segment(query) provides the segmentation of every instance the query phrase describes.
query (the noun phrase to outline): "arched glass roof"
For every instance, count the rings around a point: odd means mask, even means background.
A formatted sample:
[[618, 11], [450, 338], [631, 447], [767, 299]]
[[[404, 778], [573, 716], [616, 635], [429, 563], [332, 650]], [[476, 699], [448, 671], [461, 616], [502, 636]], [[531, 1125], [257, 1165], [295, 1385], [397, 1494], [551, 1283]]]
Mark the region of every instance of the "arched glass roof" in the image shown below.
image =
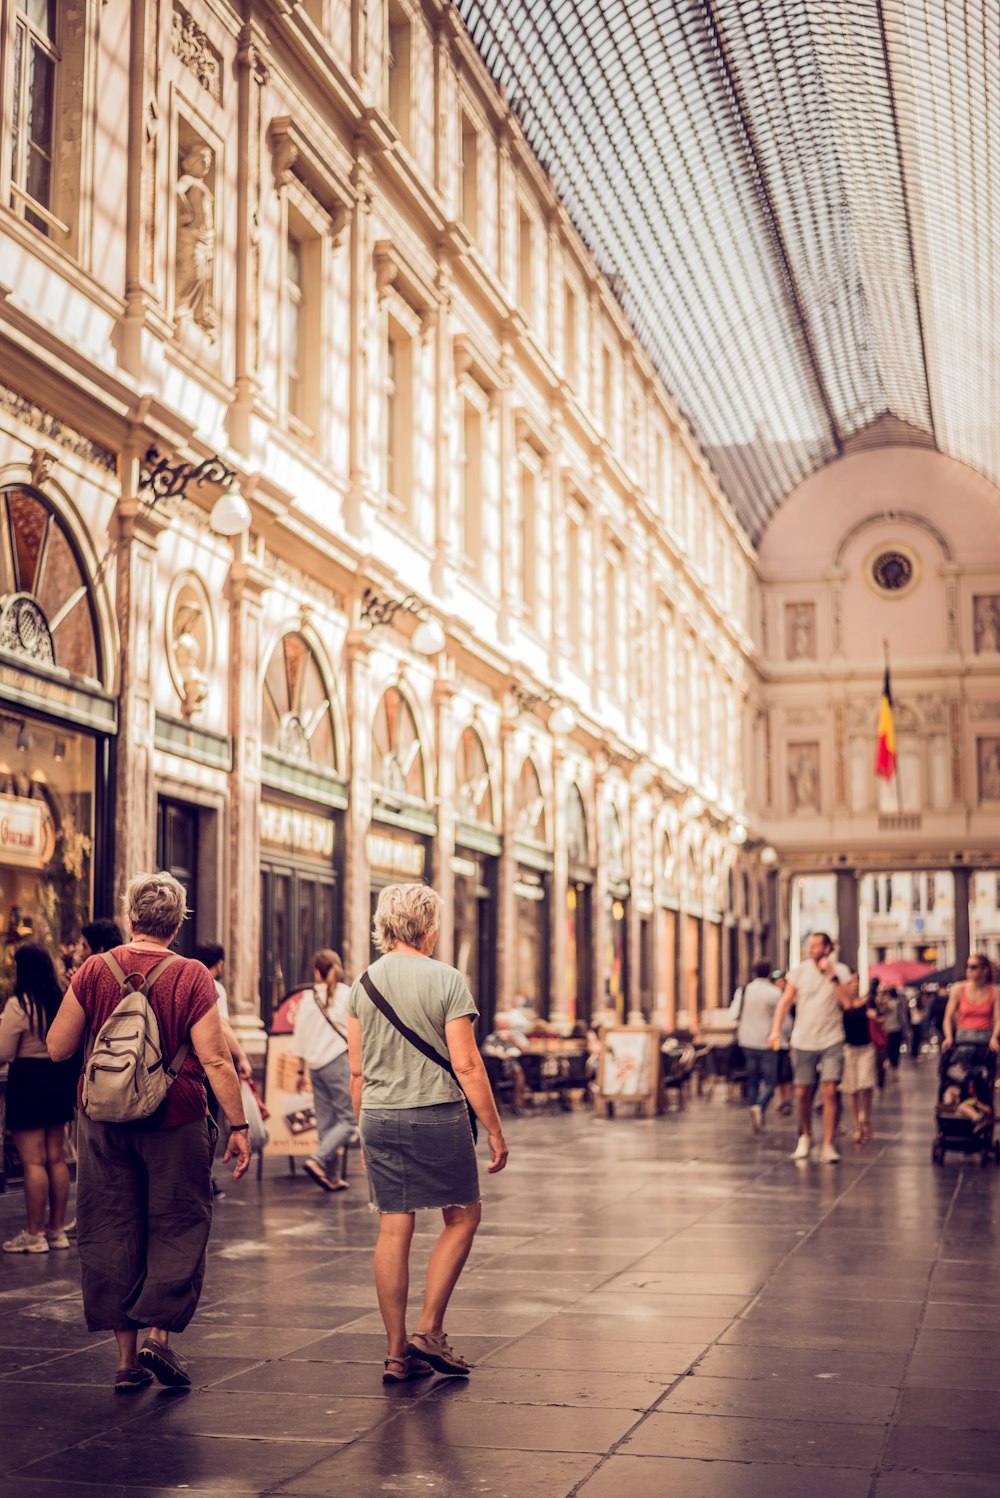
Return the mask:
[[496, 80], [506, 86], [527, 138], [695, 432], [751, 537], [756, 540], [784, 495], [815, 468], [857, 445], [889, 440], [935, 445], [1000, 483], [1000, 375], [997, 346], [1000, 288], [1000, 4], [937, 0], [455, 0], [471, 36]]

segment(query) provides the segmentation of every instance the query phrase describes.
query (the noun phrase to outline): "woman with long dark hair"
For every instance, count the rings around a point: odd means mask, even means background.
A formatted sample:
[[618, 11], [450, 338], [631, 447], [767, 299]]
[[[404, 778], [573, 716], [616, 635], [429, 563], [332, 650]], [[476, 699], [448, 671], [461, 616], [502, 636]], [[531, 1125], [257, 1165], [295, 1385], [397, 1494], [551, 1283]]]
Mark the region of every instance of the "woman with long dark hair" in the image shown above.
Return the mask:
[[80, 1057], [57, 1063], [49, 1059], [45, 1042], [48, 1029], [62, 1002], [62, 991], [50, 954], [38, 943], [25, 943], [15, 953], [16, 986], [0, 1017], [0, 1062], [10, 1062], [6, 1101], [7, 1125], [23, 1165], [27, 1227], [1, 1246], [8, 1253], [41, 1253], [70, 1247], [64, 1224], [69, 1188], [69, 1173], [65, 1158], [65, 1124], [73, 1119]]

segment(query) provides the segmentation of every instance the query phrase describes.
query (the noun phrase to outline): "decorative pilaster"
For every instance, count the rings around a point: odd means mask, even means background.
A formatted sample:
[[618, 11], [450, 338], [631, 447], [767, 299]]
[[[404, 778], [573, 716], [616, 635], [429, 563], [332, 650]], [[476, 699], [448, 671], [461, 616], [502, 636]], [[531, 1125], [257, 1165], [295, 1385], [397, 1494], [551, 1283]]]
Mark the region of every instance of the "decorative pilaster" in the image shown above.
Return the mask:
[[230, 724], [233, 741], [233, 767], [229, 779], [227, 970], [233, 1017], [251, 1030], [260, 1026], [260, 862], [259, 809], [261, 796], [262, 706], [260, 689], [262, 596], [271, 579], [248, 558], [233, 560], [227, 581], [230, 618]]
[[343, 958], [346, 972], [356, 977], [367, 965], [370, 949], [370, 880], [366, 842], [372, 809], [371, 761], [372, 705], [369, 660], [372, 644], [370, 632], [359, 629], [355, 623], [348, 635], [344, 651], [345, 701], [347, 717], [352, 726], [349, 805], [345, 821], [343, 920]]
[[357, 201], [350, 228], [350, 335], [349, 488], [345, 506], [345, 516], [354, 540], [364, 547], [370, 528], [370, 494], [369, 381], [373, 283], [369, 270], [371, 262], [371, 219], [374, 191], [374, 179], [366, 148], [360, 139], [356, 143], [357, 157], [352, 172], [352, 183]]
[[557, 1025], [570, 1024], [574, 1016], [570, 1016], [567, 1009], [566, 978], [566, 905], [568, 878], [568, 854], [566, 834], [566, 810], [565, 757], [561, 744], [553, 745], [552, 758], [553, 798], [553, 867], [551, 893], [549, 973], [550, 1018]]
[[251, 446], [250, 421], [259, 381], [260, 345], [260, 309], [263, 130], [263, 92], [271, 76], [264, 54], [267, 39], [258, 26], [251, 22], [242, 27], [236, 59], [238, 90], [237, 126], [238, 142], [236, 293], [235, 399], [230, 419], [230, 441], [235, 448], [249, 456]]
[[508, 1010], [513, 1002], [515, 979], [516, 936], [516, 896], [513, 888], [516, 875], [516, 861], [514, 851], [515, 819], [514, 811], [515, 779], [518, 766], [513, 740], [516, 732], [516, 721], [505, 714], [500, 723], [501, 828], [502, 844], [498, 872], [497, 972], [497, 1009]]
[[433, 886], [441, 897], [443, 905], [438, 944], [435, 955], [442, 961], [454, 963], [454, 877], [452, 862], [455, 850], [455, 763], [457, 747], [454, 729], [452, 704], [455, 688], [450, 677], [438, 677], [434, 684], [432, 700], [435, 716], [435, 733], [437, 757], [437, 805], [438, 829], [432, 852], [431, 866]]

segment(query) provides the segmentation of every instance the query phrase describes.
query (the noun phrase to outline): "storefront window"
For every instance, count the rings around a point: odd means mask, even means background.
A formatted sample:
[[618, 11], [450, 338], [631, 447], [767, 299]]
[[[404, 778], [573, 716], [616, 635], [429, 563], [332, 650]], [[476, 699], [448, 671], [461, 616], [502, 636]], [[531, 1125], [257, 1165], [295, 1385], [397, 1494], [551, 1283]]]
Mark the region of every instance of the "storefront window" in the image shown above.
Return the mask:
[[548, 955], [548, 915], [546, 881], [544, 875], [521, 868], [514, 885], [516, 899], [516, 938], [515, 1001], [518, 1006], [529, 1008], [544, 1016], [548, 1011], [547, 963]]
[[14, 952], [19, 942], [29, 940], [43, 943], [56, 959], [68, 953], [79, 937], [81, 927], [92, 915], [92, 869], [95, 787], [95, 750], [93, 738], [28, 717], [17, 717], [0, 715], [0, 1000], [6, 1000], [12, 985]]

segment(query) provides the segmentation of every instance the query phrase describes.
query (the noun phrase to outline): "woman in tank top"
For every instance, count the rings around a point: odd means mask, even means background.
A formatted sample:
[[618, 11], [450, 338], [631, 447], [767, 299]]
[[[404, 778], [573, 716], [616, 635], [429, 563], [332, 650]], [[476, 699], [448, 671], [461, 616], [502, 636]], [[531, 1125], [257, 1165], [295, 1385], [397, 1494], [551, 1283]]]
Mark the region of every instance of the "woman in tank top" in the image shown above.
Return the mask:
[[989, 959], [981, 955], [972, 954], [967, 963], [967, 982], [953, 984], [943, 1022], [943, 1050], [948, 1050], [954, 1045], [983, 1045], [987, 1043], [994, 1052], [1000, 1051], [1000, 991], [993, 983], [993, 969]]

